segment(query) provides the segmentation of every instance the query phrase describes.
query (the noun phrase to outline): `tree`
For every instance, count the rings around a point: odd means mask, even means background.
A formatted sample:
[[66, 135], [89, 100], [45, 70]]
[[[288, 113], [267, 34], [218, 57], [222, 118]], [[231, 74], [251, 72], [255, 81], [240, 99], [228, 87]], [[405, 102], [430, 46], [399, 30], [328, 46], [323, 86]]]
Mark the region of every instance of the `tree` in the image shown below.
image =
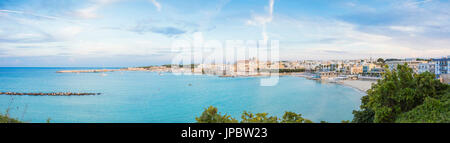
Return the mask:
[[282, 121], [281, 119], [281, 123], [313, 123], [312, 121], [308, 119], [304, 119], [301, 114], [297, 114], [293, 112], [288, 112], [287, 110], [283, 116]]
[[278, 123], [278, 118], [273, 116], [267, 117], [268, 115], [268, 113], [258, 113], [254, 114], [250, 112], [244, 111], [241, 117], [242, 119], [241, 123]]
[[378, 57], [377, 62], [380, 63], [384, 64], [385, 62], [383, 58], [379, 58]]
[[348, 120], [342, 120], [341, 123], [350, 123], [350, 121]]
[[361, 99], [362, 103], [360, 107], [362, 109], [359, 111], [353, 111], [354, 117], [352, 121], [354, 123], [373, 123], [375, 112], [367, 106], [369, 100], [369, 96], [363, 96]]
[[199, 123], [237, 123], [238, 121], [233, 118], [231, 118], [231, 116], [224, 114], [226, 115], [220, 115], [222, 114], [218, 113], [218, 109], [215, 107], [211, 106], [205, 109], [205, 110], [200, 117], [196, 117], [196, 121]]
[[[242, 119], [240, 123], [313, 123], [312, 121], [301, 117], [301, 114], [297, 114], [293, 112], [285, 112], [285, 113], [281, 119], [275, 116], [269, 116], [268, 113], [258, 113], [254, 114], [250, 112], [246, 111], [244, 111], [241, 117]], [[218, 111], [216, 107], [210, 106], [209, 108], [205, 109], [205, 110], [200, 117], [196, 117], [196, 121], [199, 123], [237, 123], [239, 122], [235, 119], [227, 115], [221, 115], [221, 114], [216, 111]]]
[[372, 122], [379, 123], [390, 123], [395, 122], [397, 117], [401, 114], [412, 110], [418, 106], [423, 104], [426, 98], [438, 98], [448, 92], [449, 85], [440, 83], [438, 80], [434, 79], [434, 74], [426, 72], [421, 74], [415, 74], [412, 69], [406, 65], [398, 65], [396, 70], [391, 71], [386, 67], [386, 71], [383, 75], [383, 78], [373, 85], [371, 89], [367, 91], [368, 95], [363, 97], [362, 100], [361, 111], [353, 111], [354, 117], [353, 122], [362, 123]]
[[450, 123], [450, 94], [446, 94], [442, 99], [438, 99], [427, 97], [422, 105], [420, 105], [412, 110], [401, 114], [399, 116], [396, 120], [395, 122], [400, 123]]
[[8, 115], [4, 115], [0, 114], [0, 123], [20, 123], [22, 122], [16, 119], [12, 118], [11, 119]]

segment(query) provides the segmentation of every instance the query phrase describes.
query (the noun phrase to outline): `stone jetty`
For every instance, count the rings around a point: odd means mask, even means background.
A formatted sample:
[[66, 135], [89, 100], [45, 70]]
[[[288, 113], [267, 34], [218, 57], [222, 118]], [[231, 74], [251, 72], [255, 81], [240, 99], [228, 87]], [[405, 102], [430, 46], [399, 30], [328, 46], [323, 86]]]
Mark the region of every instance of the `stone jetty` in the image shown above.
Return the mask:
[[144, 68], [123, 68], [119, 69], [99, 69], [83, 70], [68, 70], [58, 71], [55, 73], [94, 73], [107, 72], [124, 71], [151, 71], [151, 70]]
[[80, 96], [99, 95], [102, 93], [79, 93], [67, 92], [63, 92], [47, 93], [26, 93], [10, 92], [0, 92], [0, 95], [17, 95], [22, 96], [20, 95], [37, 96]]
[[69, 70], [61, 71], [57, 71], [57, 73], [93, 73], [104, 72], [108, 72], [121, 71], [121, 69], [103, 69], [99, 70]]

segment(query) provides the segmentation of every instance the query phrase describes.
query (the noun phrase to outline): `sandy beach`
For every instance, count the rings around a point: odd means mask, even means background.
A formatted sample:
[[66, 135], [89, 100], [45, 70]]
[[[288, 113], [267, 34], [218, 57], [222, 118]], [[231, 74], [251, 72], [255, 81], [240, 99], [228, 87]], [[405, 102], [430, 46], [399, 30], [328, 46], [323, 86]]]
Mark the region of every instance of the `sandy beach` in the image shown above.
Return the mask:
[[339, 81], [338, 83], [346, 86], [352, 87], [359, 90], [365, 92], [366, 94], [366, 91], [370, 89], [372, 85], [372, 83], [376, 83], [376, 81], [359, 80], [341, 80], [343, 81]]

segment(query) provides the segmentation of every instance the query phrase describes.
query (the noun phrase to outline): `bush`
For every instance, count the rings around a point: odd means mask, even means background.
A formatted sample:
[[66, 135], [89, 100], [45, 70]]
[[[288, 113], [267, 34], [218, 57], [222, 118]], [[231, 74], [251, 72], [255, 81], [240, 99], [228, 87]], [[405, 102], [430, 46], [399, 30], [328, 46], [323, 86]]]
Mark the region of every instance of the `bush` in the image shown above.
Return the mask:
[[5, 115], [0, 114], [0, 123], [21, 123], [19, 120], [11, 118]]
[[[412, 69], [406, 65], [398, 65], [396, 70], [390, 71], [386, 66], [386, 71], [383, 75], [383, 78], [373, 85], [372, 88], [367, 91], [368, 95], [363, 97], [362, 100], [361, 110], [357, 111], [353, 111], [354, 117], [353, 122], [358, 123], [368, 123], [372, 122], [377, 123], [391, 123], [396, 122], [398, 117], [407, 118], [412, 118], [417, 119], [422, 118], [417, 114], [421, 113], [424, 118], [435, 114], [439, 111], [435, 109], [445, 105], [438, 104], [436, 100], [449, 93], [449, 85], [440, 83], [440, 81], [436, 80], [434, 74], [427, 72], [419, 74], [415, 74]], [[440, 114], [445, 118], [449, 118], [448, 114]], [[421, 107], [413, 111], [412, 110], [419, 106]], [[408, 114], [409, 110], [413, 112]], [[424, 106], [425, 100], [427, 104]], [[411, 117], [416, 116], [418, 117]]]
[[423, 104], [419, 106], [408, 112], [401, 114], [396, 120], [397, 123], [450, 123], [450, 102], [449, 98], [450, 94], [447, 94], [446, 97], [442, 98], [443, 99], [426, 98]]
[[[285, 112], [285, 113], [281, 119], [275, 116], [268, 116], [268, 113], [258, 113], [254, 114], [250, 112], [244, 111], [242, 114], [241, 119], [242, 117], [241, 123], [313, 123], [311, 120], [305, 119], [301, 117], [301, 114], [297, 114], [293, 112]], [[228, 115], [221, 115], [216, 107], [210, 106], [209, 108], [205, 109], [205, 110], [200, 117], [196, 117], [197, 124], [198, 123], [238, 123], [238, 121]]]
[[224, 114], [226, 115], [220, 115], [220, 113], [218, 113], [218, 109], [216, 107], [210, 106], [209, 108], [205, 109], [205, 110], [200, 117], [196, 117], [196, 121], [199, 123], [237, 123], [237, 120], [233, 119], [231, 116]]

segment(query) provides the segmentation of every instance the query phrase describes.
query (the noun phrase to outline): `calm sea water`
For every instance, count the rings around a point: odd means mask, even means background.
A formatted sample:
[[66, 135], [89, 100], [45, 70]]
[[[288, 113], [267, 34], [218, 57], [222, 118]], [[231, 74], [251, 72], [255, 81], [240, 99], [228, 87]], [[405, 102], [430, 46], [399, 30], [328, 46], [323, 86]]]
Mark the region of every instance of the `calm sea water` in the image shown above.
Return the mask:
[[49, 118], [54, 122], [104, 122], [111, 123], [122, 122], [155, 122], [159, 123], [170, 122], [182, 123], [195, 122], [195, 117], [200, 115], [205, 108], [211, 105], [218, 107], [219, 112], [228, 114], [238, 119], [244, 110], [255, 112], [264, 112], [281, 117], [286, 110], [300, 113], [305, 117], [317, 122], [323, 120], [331, 122], [336, 122], [353, 119], [352, 110], [358, 109], [363, 94], [351, 88], [335, 84], [324, 84], [298, 77], [281, 77], [277, 86], [269, 87], [259, 86], [260, 78], [256, 77], [248, 78], [222, 78], [213, 76], [197, 75], [174, 75], [167, 73], [161, 76], [152, 72], [109, 72], [105, 77], [98, 73], [82, 73], [78, 74], [70, 73], [61, 74], [55, 72], [61, 70], [89, 69], [87, 68], [0, 68], [0, 91], [7, 92], [82, 92], [103, 93], [98, 96], [81, 96], [63, 97], [41, 96], [18, 96], [0, 95], [0, 113], [5, 113], [9, 107], [11, 116], [27, 122], [44, 122]]

